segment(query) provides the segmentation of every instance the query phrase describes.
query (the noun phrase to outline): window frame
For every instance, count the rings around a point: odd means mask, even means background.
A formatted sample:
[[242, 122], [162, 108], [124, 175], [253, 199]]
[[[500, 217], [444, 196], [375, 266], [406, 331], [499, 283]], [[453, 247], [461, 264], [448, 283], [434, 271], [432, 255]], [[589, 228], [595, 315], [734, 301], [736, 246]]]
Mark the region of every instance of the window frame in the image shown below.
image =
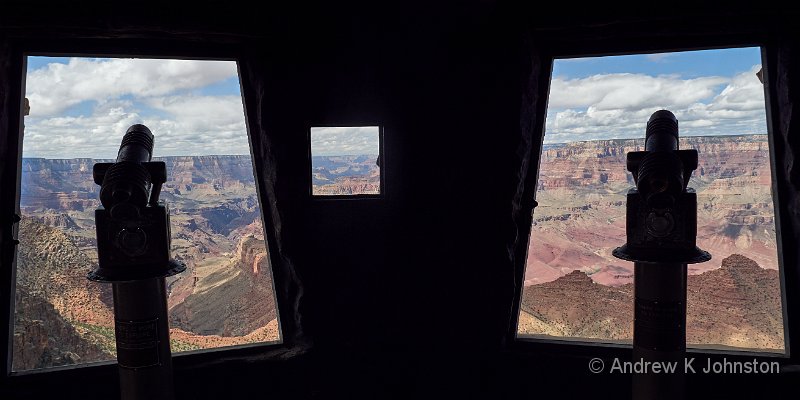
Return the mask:
[[737, 40], [706, 40], [707, 44], [692, 44], [690, 40], [678, 45], [671, 44], [669, 38], [661, 38], [665, 43], [654, 42], [645, 45], [631, 41], [613, 39], [599, 45], [574, 42], [570, 39], [545, 41], [539, 53], [541, 64], [536, 90], [539, 99], [545, 99], [535, 104], [531, 158], [525, 185], [525, 198], [529, 199], [530, 206], [524, 209], [522, 218], [518, 218], [517, 225], [526, 238], [517, 244], [515, 264], [517, 283], [508, 338], [514, 353], [524, 358], [538, 354], [582, 357], [631, 358], [633, 343], [618, 343], [582, 338], [552, 338], [519, 336], [518, 329], [524, 283], [524, 274], [527, 267], [528, 248], [532, 233], [532, 222], [537, 204], [535, 200], [539, 178], [540, 159], [542, 152], [554, 60], [565, 59], [669, 52], [754, 47], [760, 47], [771, 174], [771, 187], [775, 219], [776, 239], [784, 333], [784, 349], [783, 353], [757, 350], [720, 349], [704, 347], [687, 347], [687, 354], [699, 357], [725, 356], [744, 361], [751, 360], [755, 357], [784, 363], [797, 358], [797, 354], [791, 352], [793, 342], [799, 339], [791, 336], [793, 323], [791, 311], [799, 308], [800, 288], [796, 284], [790, 287], [786, 275], [787, 267], [781, 225], [787, 223], [788, 213], [782, 213], [780, 207], [784, 189], [779, 183], [788, 180], [777, 164], [777, 140], [773, 120], [778, 118], [776, 83], [770, 72], [775, 58], [776, 44], [765, 39], [755, 40], [744, 38]]
[[[276, 342], [261, 342], [214, 348], [185, 351], [172, 354], [174, 370], [180, 370], [223, 362], [255, 359], [272, 360], [285, 359], [287, 355], [302, 353], [303, 344], [293, 321], [292, 295], [277, 288], [285, 286], [286, 277], [279, 266], [282, 262], [274, 232], [267, 227], [274, 225], [265, 190], [261, 187], [265, 179], [262, 159], [256, 157], [257, 147], [262, 146], [263, 139], [253, 135], [253, 126], [259, 126], [255, 105], [248, 108], [247, 100], [256, 94], [244, 81], [247, 55], [245, 48], [228, 44], [221, 45], [180, 40], [163, 41], [151, 39], [115, 39], [110, 41], [93, 39], [73, 40], [40, 39], [36, 40], [9, 40], [11, 59], [10, 81], [17, 83], [9, 93], [11, 112], [8, 134], [9, 147], [5, 162], [5, 174], [0, 182], [2, 192], [15, 194], [0, 199], [0, 215], [16, 215], [14, 223], [9, 224], [13, 243], [9, 253], [1, 253], [0, 263], [3, 273], [0, 277], [0, 311], [0, 317], [8, 321], [8, 330], [0, 334], [2, 366], [0, 370], [0, 379], [8, 379], [10, 383], [38, 382], [41, 376], [81, 376], [86, 372], [102, 375], [110, 373], [116, 375], [116, 360], [86, 363], [19, 371], [12, 371], [13, 342], [16, 283], [18, 226], [16, 219], [20, 214], [22, 147], [24, 136], [24, 119], [22, 107], [27, 75], [27, 56], [71, 57], [178, 59], [232, 61], [236, 63], [257, 198], [259, 202], [266, 246], [269, 253], [280, 340]], [[6, 296], [5, 288], [11, 289]]]
[[[330, 123], [309, 124], [305, 127], [308, 152], [307, 166], [308, 190], [308, 195], [313, 201], [358, 200], [384, 200], [386, 197], [386, 185], [385, 168], [386, 164], [384, 146], [384, 125], [377, 122], [362, 122], [352, 123], [342, 123], [338, 124]], [[379, 138], [379, 167], [380, 173], [379, 194], [373, 194], [333, 195], [315, 195], [313, 192], [313, 166], [312, 162], [313, 156], [311, 148], [311, 144], [312, 138], [311, 133], [311, 129], [316, 128], [349, 128], [351, 127], [377, 127]]]

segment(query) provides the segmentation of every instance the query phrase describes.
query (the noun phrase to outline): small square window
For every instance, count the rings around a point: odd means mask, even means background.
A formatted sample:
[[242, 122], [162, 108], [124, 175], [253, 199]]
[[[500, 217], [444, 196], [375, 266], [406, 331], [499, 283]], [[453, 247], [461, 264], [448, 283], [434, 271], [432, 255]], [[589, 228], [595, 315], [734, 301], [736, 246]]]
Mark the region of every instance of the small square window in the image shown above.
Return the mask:
[[357, 127], [314, 127], [310, 128], [311, 148], [311, 162], [312, 196], [347, 196], [380, 195], [382, 183], [381, 172], [381, 129], [377, 126], [359, 126]]

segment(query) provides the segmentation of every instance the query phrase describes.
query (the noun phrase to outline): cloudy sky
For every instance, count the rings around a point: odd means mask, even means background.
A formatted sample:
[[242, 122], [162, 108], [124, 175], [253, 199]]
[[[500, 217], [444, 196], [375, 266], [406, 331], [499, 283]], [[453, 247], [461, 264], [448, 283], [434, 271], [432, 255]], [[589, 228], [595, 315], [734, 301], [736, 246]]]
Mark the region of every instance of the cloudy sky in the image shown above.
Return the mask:
[[654, 111], [667, 108], [678, 117], [681, 136], [756, 134], [766, 133], [766, 116], [763, 87], [755, 74], [761, 67], [760, 48], [744, 48], [641, 55], [617, 56], [555, 60], [546, 123], [545, 143], [560, 143], [572, 141], [611, 138], [643, 138], [647, 120]]
[[[144, 123], [156, 134], [155, 155], [250, 154], [246, 132], [236, 64], [230, 61], [29, 57], [25, 96], [30, 100], [31, 111], [25, 122], [24, 157], [67, 158], [81, 157], [114, 158], [124, 131], [132, 124]], [[755, 76], [761, 65], [759, 48], [749, 48], [640, 55], [557, 60], [554, 66], [546, 127], [545, 143], [606, 138], [642, 137], [647, 119], [652, 112], [665, 107], [677, 115], [683, 136], [766, 133], [763, 87]], [[378, 136], [374, 128], [337, 129], [319, 128], [312, 136], [312, 153], [316, 155], [375, 154], [378, 149]]]
[[311, 127], [311, 151], [313, 156], [356, 155], [368, 154], [373, 155], [379, 154], [379, 127], [375, 126], [364, 126], [360, 127]]
[[[25, 120], [24, 157], [64, 158], [86, 157], [97, 158], [114, 158], [125, 130], [131, 125], [141, 123], [149, 127], [156, 137], [155, 155], [250, 154], [236, 64], [232, 61], [29, 57], [26, 84], [26, 95], [30, 103], [30, 114]], [[352, 128], [317, 128], [312, 134], [312, 151], [314, 155], [378, 154], [379, 138], [377, 127], [356, 127]]]
[[236, 64], [230, 61], [29, 57], [26, 84], [26, 95], [30, 103], [30, 115], [25, 118], [24, 157], [67, 158], [81, 157], [114, 158], [123, 135], [131, 124], [142, 123], [149, 127], [156, 137], [155, 155], [230, 154], [250, 154], [246, 132]]

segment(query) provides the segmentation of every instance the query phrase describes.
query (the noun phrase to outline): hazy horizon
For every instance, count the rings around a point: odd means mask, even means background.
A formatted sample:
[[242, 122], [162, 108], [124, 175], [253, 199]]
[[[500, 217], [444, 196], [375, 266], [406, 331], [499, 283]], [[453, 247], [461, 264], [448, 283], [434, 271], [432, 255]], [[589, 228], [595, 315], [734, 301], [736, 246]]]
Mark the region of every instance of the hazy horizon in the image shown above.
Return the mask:
[[[164, 155], [154, 156], [153, 160], [163, 159], [163, 158], [186, 157], [253, 157], [249, 154], [195, 154], [193, 155]], [[38, 159], [51, 160], [65, 160], [88, 159], [101, 161], [113, 161], [117, 158], [78, 157], [64, 158], [32, 157], [23, 155], [22, 160], [34, 160]], [[352, 154], [330, 155], [315, 155], [311, 158], [324, 157], [349, 157], [372, 156], [378, 156], [378, 153], [365, 153], [361, 154]]]
[[[628, 140], [645, 140], [644, 131], [641, 137], [630, 137], [626, 138], [614, 137], [594, 139], [559, 142], [543, 143], [544, 146], [557, 145], [563, 145], [575, 143], [603, 141]], [[746, 133], [744, 134], [726, 134], [704, 135], [680, 135], [679, 138], [682, 139], [692, 138], [729, 137], [759, 136], [768, 136], [768, 133]]]

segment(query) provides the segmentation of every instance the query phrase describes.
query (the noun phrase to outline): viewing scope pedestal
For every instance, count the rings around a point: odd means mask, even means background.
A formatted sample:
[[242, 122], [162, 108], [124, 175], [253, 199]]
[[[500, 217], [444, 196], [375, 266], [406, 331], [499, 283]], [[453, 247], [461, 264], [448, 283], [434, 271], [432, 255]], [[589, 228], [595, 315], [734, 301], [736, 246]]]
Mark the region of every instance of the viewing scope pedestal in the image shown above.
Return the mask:
[[95, 163], [93, 171], [94, 183], [101, 185], [100, 196], [102, 206], [95, 211], [98, 254], [98, 267], [87, 275], [89, 280], [112, 283], [114, 310], [116, 347], [122, 400], [170, 400], [174, 398], [172, 363], [167, 312], [167, 293], [164, 278], [185, 271], [185, 265], [170, 258], [171, 251], [169, 212], [165, 203], [159, 200], [161, 188], [166, 180], [166, 167], [164, 162], [151, 162], [154, 136], [146, 126], [137, 124], [130, 127], [124, 136], [115, 163]]

